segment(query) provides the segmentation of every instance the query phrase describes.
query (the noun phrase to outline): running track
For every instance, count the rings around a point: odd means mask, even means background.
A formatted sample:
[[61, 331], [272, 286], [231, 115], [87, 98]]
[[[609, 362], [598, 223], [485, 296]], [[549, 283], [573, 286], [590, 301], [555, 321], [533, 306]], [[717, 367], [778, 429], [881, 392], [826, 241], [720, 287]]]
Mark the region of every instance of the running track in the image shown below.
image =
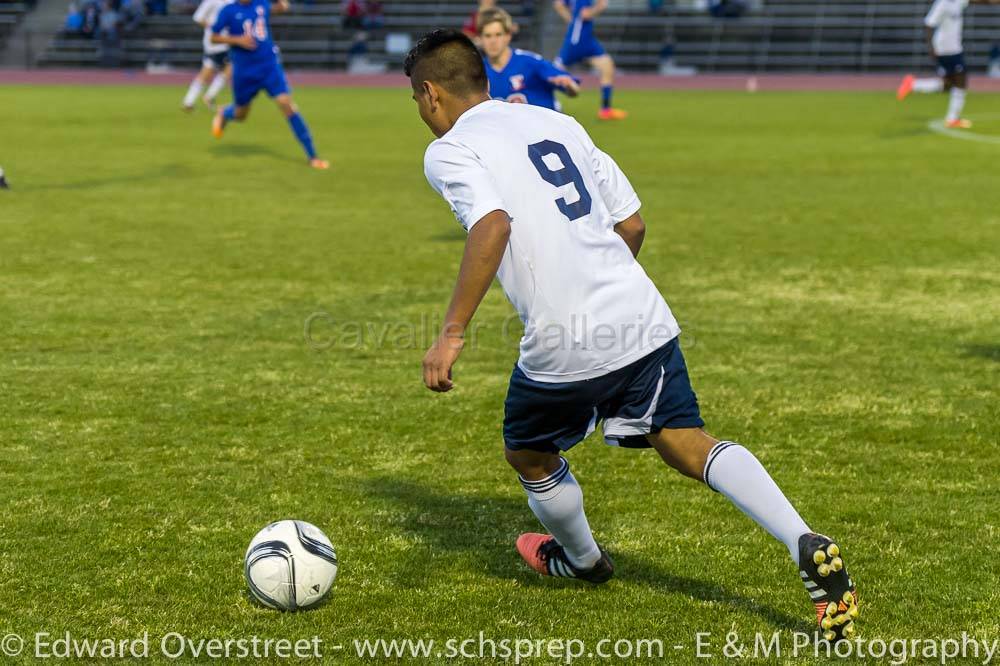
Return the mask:
[[[900, 79], [900, 75], [868, 74], [762, 74], [706, 74], [689, 77], [666, 77], [650, 74], [620, 74], [616, 86], [623, 89], [664, 90], [847, 91], [894, 91]], [[151, 74], [138, 70], [55, 69], [34, 70], [0, 69], [0, 85], [153, 85], [180, 86], [188, 83], [195, 72], [182, 71], [165, 74]], [[401, 73], [369, 75], [350, 75], [339, 72], [289, 72], [290, 82], [297, 86], [382, 88], [406, 86], [408, 82]], [[969, 87], [975, 91], [1000, 92], [1000, 79], [973, 76]], [[596, 79], [585, 75], [584, 82], [589, 88], [597, 84]]]

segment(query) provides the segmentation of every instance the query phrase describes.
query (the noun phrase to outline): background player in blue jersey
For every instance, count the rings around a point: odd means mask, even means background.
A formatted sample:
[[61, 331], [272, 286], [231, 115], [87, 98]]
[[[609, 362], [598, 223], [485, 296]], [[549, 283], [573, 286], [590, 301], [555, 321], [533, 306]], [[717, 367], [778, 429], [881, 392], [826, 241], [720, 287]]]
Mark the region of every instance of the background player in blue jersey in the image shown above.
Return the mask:
[[587, 62], [599, 72], [602, 95], [601, 109], [598, 116], [601, 120], [621, 120], [627, 116], [627, 112], [611, 107], [615, 69], [614, 62], [593, 34], [593, 19], [607, 8], [607, 0], [554, 0], [555, 11], [568, 23], [567, 32], [558, 57], [555, 62], [559, 67], [569, 67], [579, 62]]
[[317, 157], [309, 129], [292, 100], [288, 83], [278, 57], [278, 50], [271, 38], [269, 19], [272, 11], [280, 13], [287, 12], [290, 7], [288, 0], [279, 0], [272, 5], [268, 0], [239, 0], [222, 8], [212, 28], [212, 43], [230, 45], [233, 68], [233, 87], [234, 103], [220, 110], [213, 119], [212, 134], [220, 139], [227, 122], [233, 120], [242, 121], [248, 115], [253, 98], [262, 90], [276, 101], [306, 153], [311, 167], [319, 169], [327, 169], [330, 163]]
[[512, 17], [502, 9], [495, 8], [481, 11], [478, 20], [478, 30], [489, 82], [490, 94], [493, 98], [511, 102], [526, 103], [555, 110], [560, 110], [554, 94], [557, 89], [572, 97], [579, 93], [578, 81], [565, 72], [535, 53], [510, 47], [513, 29]]

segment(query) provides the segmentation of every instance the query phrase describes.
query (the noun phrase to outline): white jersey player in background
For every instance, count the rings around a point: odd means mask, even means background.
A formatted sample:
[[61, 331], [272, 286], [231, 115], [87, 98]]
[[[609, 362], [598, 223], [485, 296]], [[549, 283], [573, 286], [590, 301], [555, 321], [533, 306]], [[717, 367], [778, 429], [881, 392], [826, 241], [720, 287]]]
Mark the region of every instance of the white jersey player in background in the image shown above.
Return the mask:
[[182, 109], [188, 112], [192, 111], [199, 96], [206, 86], [209, 88], [201, 100], [210, 108], [214, 108], [217, 95], [228, 82], [231, 75], [231, 66], [228, 56], [229, 46], [225, 44], [216, 44], [211, 41], [211, 28], [215, 21], [220, 9], [233, 0], [202, 0], [193, 15], [193, 20], [203, 27], [203, 54], [202, 67], [191, 83], [182, 103]]
[[967, 74], [963, 45], [963, 14], [969, 4], [1000, 4], [1000, 0], [935, 0], [924, 20], [930, 54], [938, 66], [938, 78], [917, 78], [912, 75], [905, 76], [897, 91], [897, 98], [902, 101], [912, 92], [929, 93], [949, 92], [949, 103], [945, 119], [946, 126], [950, 128], [969, 129], [972, 123], [961, 117], [967, 95]]
[[425, 151], [424, 168], [430, 184], [446, 200], [469, 236], [443, 329], [423, 360], [423, 382], [439, 393], [453, 389], [452, 369], [462, 350], [467, 327], [495, 275], [526, 326], [507, 393], [503, 430], [506, 460], [517, 471], [532, 511], [549, 533], [522, 533], [515, 544], [521, 557], [536, 573], [602, 583], [614, 576], [614, 565], [608, 553], [595, 540], [584, 512], [582, 493], [563, 454], [601, 425], [606, 442], [628, 448], [654, 448], [669, 466], [721, 493], [787, 547], [810, 596], [826, 640], [852, 637], [858, 610], [856, 592], [836, 542], [811, 531], [751, 451], [732, 441], [720, 441], [705, 432], [678, 341], [679, 327], [663, 298], [636, 259], [645, 234], [638, 196], [614, 160], [596, 147], [584, 129], [572, 118], [544, 108], [491, 100], [483, 60], [470, 40], [455, 30], [437, 30], [421, 38], [404, 62], [421, 118], [438, 138]]

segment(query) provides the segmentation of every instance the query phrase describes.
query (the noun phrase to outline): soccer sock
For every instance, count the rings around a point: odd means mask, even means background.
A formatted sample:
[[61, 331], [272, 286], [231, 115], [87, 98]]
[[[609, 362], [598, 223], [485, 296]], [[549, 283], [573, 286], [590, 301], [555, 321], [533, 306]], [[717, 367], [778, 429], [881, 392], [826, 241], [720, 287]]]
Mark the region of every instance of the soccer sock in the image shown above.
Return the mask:
[[211, 83], [206, 93], [206, 97], [211, 100], [214, 100], [226, 83], [226, 76], [222, 73], [218, 73]]
[[939, 78], [921, 78], [919, 79], [915, 79], [913, 85], [913, 91], [920, 93], [937, 93], [943, 91], [943, 81]]
[[196, 77], [191, 83], [183, 101], [184, 106], [189, 107], [194, 106], [199, 94], [200, 94], [204, 87], [200, 77]]
[[231, 104], [223, 108], [222, 118], [223, 116], [223, 123], [226, 124], [235, 118], [235, 105]]
[[776, 538], [786, 545], [794, 562], [798, 563], [798, 541], [800, 536], [811, 531], [755, 456], [740, 444], [723, 440], [711, 448], [702, 478], [709, 487], [725, 495], [742, 511]]
[[606, 109], [611, 108], [611, 103], [613, 90], [613, 86], [609, 85], [601, 85], [601, 99], [602, 109]]
[[545, 478], [535, 481], [529, 481], [519, 476], [520, 481], [527, 492], [529, 506], [539, 520], [563, 548], [570, 563], [578, 569], [591, 569], [600, 559], [601, 555], [599, 547], [594, 539], [584, 512], [582, 491], [569, 469], [568, 461], [561, 458], [561, 464], [558, 470]]
[[314, 159], [316, 155], [311, 135], [307, 126], [304, 120], [299, 113], [295, 113], [288, 117], [288, 121], [294, 132], [297, 138], [303, 147], [309, 159]]
[[950, 97], [946, 120], [950, 122], [960, 119], [966, 98], [966, 90], [958, 87], [953, 87], [950, 92]]

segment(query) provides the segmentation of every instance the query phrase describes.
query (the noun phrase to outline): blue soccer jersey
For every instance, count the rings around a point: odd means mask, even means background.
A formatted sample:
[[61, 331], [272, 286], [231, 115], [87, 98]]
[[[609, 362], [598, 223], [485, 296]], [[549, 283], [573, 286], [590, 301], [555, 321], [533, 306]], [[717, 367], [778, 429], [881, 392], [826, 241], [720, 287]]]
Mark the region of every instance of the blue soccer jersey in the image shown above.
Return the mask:
[[567, 76], [565, 72], [535, 53], [519, 49], [513, 49], [510, 59], [504, 68], [498, 72], [491, 66], [488, 60], [484, 60], [489, 81], [491, 97], [495, 99], [528, 104], [558, 110], [554, 92], [561, 88], [551, 83], [548, 79], [558, 76]]
[[592, 57], [603, 55], [605, 51], [594, 35], [592, 20], [583, 18], [580, 13], [585, 9], [593, 6], [593, 0], [561, 0], [570, 10], [572, 16], [556, 63], [565, 66], [569, 66]]
[[214, 34], [226, 33], [233, 38], [248, 33], [253, 35], [257, 43], [257, 48], [250, 50], [235, 46], [231, 46], [230, 53], [234, 68], [242, 76], [252, 75], [257, 78], [263, 77], [278, 65], [278, 50], [271, 37], [270, 24], [271, 5], [269, 0], [251, 0], [247, 3], [240, 0], [224, 6], [220, 11], [212, 28]]

